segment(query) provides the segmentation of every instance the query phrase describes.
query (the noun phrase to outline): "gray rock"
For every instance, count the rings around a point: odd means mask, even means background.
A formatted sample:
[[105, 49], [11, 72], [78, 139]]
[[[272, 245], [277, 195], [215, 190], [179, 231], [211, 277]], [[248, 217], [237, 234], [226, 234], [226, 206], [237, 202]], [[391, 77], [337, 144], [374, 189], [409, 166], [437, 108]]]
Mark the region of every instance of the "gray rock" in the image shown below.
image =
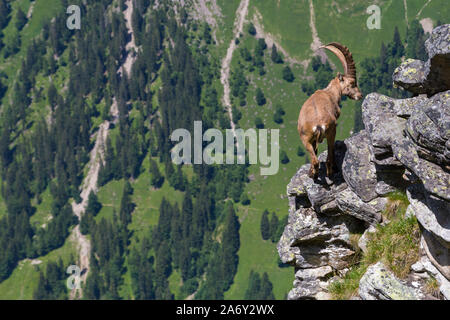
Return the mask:
[[409, 205], [406, 210], [405, 215], [405, 219], [407, 219], [416, 215], [415, 214], [413, 207], [410, 205]]
[[295, 275], [296, 278], [293, 284], [294, 288], [288, 295], [288, 300], [316, 299], [320, 300], [323, 299], [328, 299], [330, 298], [326, 291], [328, 284], [328, 278], [330, 278], [335, 271], [329, 266], [325, 266], [323, 267], [314, 268], [306, 269], [297, 269]]
[[422, 272], [426, 272], [435, 278], [438, 282], [440, 286], [439, 288], [441, 292], [445, 299], [450, 300], [450, 281], [443, 276], [440, 272], [431, 262], [426, 256], [423, 256], [418, 262], [411, 267], [413, 271], [420, 273]]
[[321, 212], [321, 207], [328, 203], [333, 201], [335, 198], [335, 194], [346, 188], [347, 186], [343, 180], [339, 180], [331, 186], [329, 186], [325, 183], [317, 183], [308, 177], [305, 177], [304, 184], [304, 188], [306, 191], [309, 200], [312, 206], [319, 212]]
[[426, 50], [430, 58], [436, 57], [434, 56], [439, 55], [445, 54], [450, 52], [450, 24], [445, 24], [447, 25], [442, 25], [435, 28], [432, 32], [430, 38], [426, 40], [425, 44]]
[[440, 135], [442, 139], [446, 141], [450, 140], [450, 90], [444, 92], [436, 94], [425, 103], [421, 104], [425, 106], [424, 111], [438, 129]]
[[298, 245], [299, 254], [295, 256], [295, 266], [302, 268], [313, 268], [319, 266], [330, 266], [337, 270], [348, 267], [354, 258], [355, 251], [345, 243], [334, 242], [330, 243], [323, 242], [325, 243], [304, 243]]
[[417, 273], [422, 273], [426, 271], [426, 270], [422, 262], [419, 259], [419, 261], [415, 263], [411, 266], [411, 270]]
[[348, 188], [336, 195], [336, 201], [339, 208], [342, 212], [353, 216], [372, 225], [376, 225], [382, 221], [381, 213], [385, 208], [387, 203], [387, 199], [383, 198], [376, 198], [371, 201], [367, 203], [363, 202], [358, 196], [358, 195]]
[[416, 112], [419, 107], [428, 100], [427, 96], [423, 94], [412, 98], [400, 99], [394, 100], [394, 105], [393, 107], [395, 114], [399, 117], [408, 119], [414, 112]]
[[426, 93], [428, 86], [427, 81], [427, 76], [430, 71], [429, 66], [424, 62], [420, 60], [412, 59], [406, 59], [400, 66], [396, 68], [394, 72], [393, 77], [394, 84], [403, 88], [411, 92], [418, 93]]
[[393, 143], [392, 147], [395, 157], [401, 162], [421, 180], [426, 190], [431, 193], [443, 199], [450, 200], [450, 174], [448, 173], [441, 167], [436, 164], [420, 158], [417, 152], [415, 144], [409, 139], [404, 137], [400, 137]]
[[294, 212], [290, 213], [290, 222], [286, 227], [280, 240], [277, 247], [282, 262], [292, 264], [301, 269], [322, 267], [327, 265], [339, 270], [348, 266], [348, 261], [352, 258], [355, 253], [350, 242], [350, 233], [355, 233], [360, 231], [363, 227], [362, 223], [358, 220], [350, 216], [345, 215], [329, 216], [316, 213], [312, 208], [302, 208]]
[[446, 150], [446, 143], [450, 137], [450, 91], [437, 94], [421, 106], [416, 112], [412, 114], [406, 125], [407, 132], [417, 146], [418, 156], [441, 165], [446, 165], [450, 164], [450, 159]]
[[425, 62], [417, 60], [409, 59], [402, 63], [395, 71], [393, 75], [393, 79], [395, 84], [402, 87], [407, 90], [416, 94], [426, 94], [430, 96], [436, 93], [450, 89], [450, 77], [447, 76], [450, 72], [450, 25], [443, 25], [434, 29], [430, 37], [425, 44], [430, 59]]
[[402, 136], [406, 124], [406, 120], [397, 116], [397, 113], [395, 99], [376, 93], [372, 93], [367, 95], [362, 105], [363, 121], [367, 132], [368, 132], [374, 156], [377, 159], [385, 159], [392, 155], [392, 151], [391, 144], [400, 136]]
[[425, 43], [425, 46], [429, 57], [430, 73], [427, 78], [429, 85], [429, 95], [433, 94], [436, 92], [441, 92], [450, 89], [450, 77], [447, 76], [450, 72], [450, 24], [446, 24], [438, 27], [433, 30], [431, 35]]
[[392, 192], [396, 191], [396, 189], [398, 189], [393, 186], [386, 183], [385, 181], [381, 180], [377, 182], [376, 189], [377, 194], [381, 196], [384, 196]]
[[364, 300], [417, 300], [421, 299], [422, 295], [419, 291], [414, 288], [407, 285], [402, 281], [395, 277], [395, 275], [391, 272], [380, 262], [379, 262], [374, 265], [370, 266], [360, 281], [359, 288], [359, 295]]
[[303, 197], [307, 198], [307, 196], [305, 188], [303, 187], [304, 183], [304, 179], [307, 177], [309, 169], [309, 165], [305, 165], [300, 168], [292, 178], [287, 186], [287, 194], [288, 196]]
[[407, 194], [410, 205], [415, 215], [422, 226], [438, 238], [442, 245], [450, 249], [450, 202], [437, 198], [426, 193], [421, 185], [413, 185], [407, 189]]
[[375, 227], [371, 225], [363, 234], [359, 240], [358, 243], [359, 248], [364, 252], [362, 253], [368, 253], [367, 246], [369, 239], [370, 236], [369, 235], [374, 233], [376, 232], [376, 228]]
[[339, 214], [339, 209], [335, 200], [333, 200], [321, 206], [320, 207], [317, 211], [324, 214], [333, 215]]
[[381, 167], [402, 168], [403, 164], [395, 158], [390, 150], [386, 151], [388, 149], [378, 149], [371, 145], [369, 145], [369, 147], [371, 155], [371, 162], [373, 162], [376, 166]]
[[446, 247], [442, 246], [442, 245], [435, 237], [435, 236], [426, 230], [423, 230], [421, 240], [421, 244], [427, 256], [432, 263], [440, 272], [448, 280], [450, 280], [450, 249]]
[[322, 266], [324, 267], [305, 269], [298, 269], [295, 274], [295, 276], [298, 280], [317, 279], [322, 279], [332, 274], [333, 273], [333, 269], [329, 266]]
[[376, 191], [378, 195], [383, 196], [387, 195], [387, 194], [396, 190], [404, 190], [409, 184], [403, 177], [405, 171], [404, 167], [389, 166], [385, 166], [375, 165], [377, 177], [377, 182]]
[[364, 130], [345, 140], [345, 142], [347, 149], [342, 166], [342, 173], [346, 182], [349, 186], [363, 201], [367, 202], [375, 199], [378, 195], [376, 191], [377, 179], [375, 165], [370, 160], [370, 151], [368, 147], [370, 141], [367, 132]]
[[313, 206], [317, 212], [322, 212], [322, 207], [325, 212], [329, 212], [337, 209], [336, 205], [332, 203], [335, 199], [335, 195], [341, 191], [347, 188], [347, 186], [341, 174], [342, 162], [346, 151], [346, 147], [344, 143], [340, 141], [336, 141], [335, 148], [335, 154], [338, 170], [333, 178], [333, 182], [330, 186], [326, 181], [326, 171], [325, 164], [327, 156], [327, 151], [319, 155], [320, 166], [319, 173], [319, 177], [317, 181], [309, 178], [308, 173], [310, 166], [309, 164], [301, 167], [288, 184], [287, 191], [288, 196], [295, 196], [297, 204], [296, 208]]
[[288, 294], [287, 300], [299, 300], [312, 299], [316, 299], [316, 297], [322, 289], [320, 285], [319, 280], [315, 279], [311, 279], [310, 281], [301, 281], [296, 279], [293, 284], [294, 287]]

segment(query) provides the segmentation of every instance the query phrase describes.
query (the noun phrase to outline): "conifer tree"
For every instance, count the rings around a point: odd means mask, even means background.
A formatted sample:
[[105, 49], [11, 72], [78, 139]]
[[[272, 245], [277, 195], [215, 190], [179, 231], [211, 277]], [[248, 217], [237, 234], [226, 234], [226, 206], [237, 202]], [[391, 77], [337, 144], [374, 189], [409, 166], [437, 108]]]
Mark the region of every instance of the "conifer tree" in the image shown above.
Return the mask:
[[293, 82], [295, 78], [290, 67], [289, 66], [285, 66], [283, 69], [282, 74], [283, 79], [288, 82]]
[[152, 159], [150, 159], [150, 177], [151, 175], [150, 181], [151, 185], [156, 188], [160, 188], [162, 185], [164, 181], [164, 177], [161, 174], [158, 167], [156, 162]]
[[240, 201], [243, 205], [249, 205], [250, 203], [250, 199], [249, 199], [247, 194], [245, 192], [241, 194]]
[[25, 14], [20, 7], [19, 7], [17, 11], [16, 18], [16, 28], [20, 31], [21, 31], [27, 22], [27, 18]]
[[283, 63], [283, 60], [280, 54], [277, 49], [276, 45], [274, 44], [273, 43], [271, 55], [271, 59], [273, 63], [279, 64]]
[[269, 279], [268, 275], [265, 271], [264, 273], [261, 280], [260, 294], [259, 299], [262, 300], [275, 300], [275, 298], [273, 292], [273, 285]]
[[280, 152], [280, 160], [282, 164], [286, 164], [290, 162], [289, 156], [288, 158], [286, 151], [282, 150]]
[[86, 212], [88, 212], [92, 214], [94, 216], [96, 216], [101, 209], [102, 208], [102, 204], [99, 201], [97, 195], [93, 192], [95, 191], [91, 191], [88, 197], [88, 203], [86, 208]]
[[305, 154], [305, 152], [303, 148], [301, 148], [303, 147], [299, 145], [297, 149], [297, 154], [299, 157], [303, 157]]
[[262, 90], [259, 88], [257, 88], [256, 93], [256, 101], [259, 106], [261, 106], [265, 104], [266, 104], [266, 99], [264, 95]]
[[270, 237], [270, 225], [268, 217], [269, 212], [266, 210], [265, 210], [262, 215], [260, 225], [261, 235], [263, 240], [268, 240]]
[[278, 238], [277, 240], [277, 232], [279, 225], [279, 220], [277, 216], [273, 211], [271, 216], [270, 223], [270, 235], [272, 242], [276, 242], [280, 239]]
[[121, 223], [125, 226], [129, 224], [130, 223], [132, 218], [131, 215], [134, 208], [134, 204], [132, 202], [130, 195], [131, 195], [133, 191], [130, 183], [128, 180], [125, 184], [123, 191], [122, 196], [119, 215]]
[[7, 24], [9, 20], [9, 13], [10, 11], [7, 0], [0, 0], [0, 28], [3, 29]]
[[256, 34], [256, 29], [254, 25], [252, 24], [254, 23], [250, 23], [247, 30], [248, 30], [248, 32], [250, 35], [255, 36]]
[[251, 270], [249, 277], [249, 281], [247, 289], [244, 296], [244, 300], [255, 300], [259, 299], [259, 297], [261, 290], [261, 281], [260, 277], [258, 273]]
[[260, 117], [256, 117], [254, 121], [256, 128], [260, 129], [264, 128], [264, 124], [261, 118]]

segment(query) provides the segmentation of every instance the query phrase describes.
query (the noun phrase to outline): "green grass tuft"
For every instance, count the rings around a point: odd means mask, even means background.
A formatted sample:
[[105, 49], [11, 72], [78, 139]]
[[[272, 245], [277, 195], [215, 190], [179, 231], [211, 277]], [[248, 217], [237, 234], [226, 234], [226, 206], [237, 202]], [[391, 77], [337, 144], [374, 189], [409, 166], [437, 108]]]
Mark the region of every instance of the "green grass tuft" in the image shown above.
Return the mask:
[[367, 247], [368, 252], [361, 257], [360, 262], [356, 265], [345, 275], [343, 279], [334, 282], [329, 286], [329, 291], [334, 299], [341, 300], [349, 299], [357, 294], [360, 280], [369, 266], [380, 261], [398, 277], [404, 279], [409, 274], [411, 266], [419, 259], [419, 254], [420, 232], [418, 223], [415, 217], [403, 218], [408, 204], [406, 196], [400, 192], [396, 192], [389, 195], [389, 203], [386, 212], [392, 221], [384, 226], [379, 225], [376, 232], [368, 235], [369, 239]]

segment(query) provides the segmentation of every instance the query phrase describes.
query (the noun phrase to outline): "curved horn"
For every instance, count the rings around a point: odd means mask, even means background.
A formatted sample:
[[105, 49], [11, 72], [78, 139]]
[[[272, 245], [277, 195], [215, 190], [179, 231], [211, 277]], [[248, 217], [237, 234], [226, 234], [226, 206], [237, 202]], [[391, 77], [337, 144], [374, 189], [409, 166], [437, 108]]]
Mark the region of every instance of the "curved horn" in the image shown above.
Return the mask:
[[351, 53], [347, 47], [339, 43], [333, 42], [319, 48], [323, 48], [327, 49], [335, 54], [339, 59], [344, 67], [345, 75], [354, 78], [356, 81], [356, 69], [354, 61]]

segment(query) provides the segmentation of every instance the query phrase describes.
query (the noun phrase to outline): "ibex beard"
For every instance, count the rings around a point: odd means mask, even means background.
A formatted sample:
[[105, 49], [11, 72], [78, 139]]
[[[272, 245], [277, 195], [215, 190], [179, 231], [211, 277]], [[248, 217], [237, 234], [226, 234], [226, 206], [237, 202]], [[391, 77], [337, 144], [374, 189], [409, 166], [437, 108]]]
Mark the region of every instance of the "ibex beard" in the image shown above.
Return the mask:
[[328, 154], [326, 164], [327, 177], [331, 177], [336, 167], [334, 152], [334, 145], [336, 133], [337, 121], [340, 115], [340, 108], [339, 104], [342, 96], [347, 96], [351, 99], [355, 100], [359, 100], [363, 97], [357, 85], [356, 72], [355, 64], [351, 53], [347, 47], [341, 44], [333, 42], [321, 47], [329, 50], [335, 54], [341, 62], [345, 70], [345, 74], [338, 73], [325, 89], [318, 90], [308, 98], [301, 108], [298, 120], [298, 130], [301, 140], [310, 156], [311, 165], [309, 175], [311, 178], [318, 179], [319, 163], [317, 156], [318, 145], [326, 138], [328, 146]]

